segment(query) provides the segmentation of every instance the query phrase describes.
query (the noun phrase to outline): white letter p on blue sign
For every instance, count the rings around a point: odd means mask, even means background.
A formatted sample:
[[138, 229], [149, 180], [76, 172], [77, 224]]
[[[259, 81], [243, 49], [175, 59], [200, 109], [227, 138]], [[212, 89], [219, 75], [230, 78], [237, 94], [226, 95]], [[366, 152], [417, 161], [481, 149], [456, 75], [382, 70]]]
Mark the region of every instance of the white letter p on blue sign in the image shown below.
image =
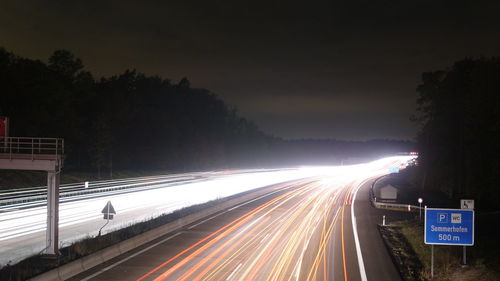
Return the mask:
[[448, 214], [446, 213], [440, 213], [436, 214], [438, 215], [438, 223], [448, 223]]

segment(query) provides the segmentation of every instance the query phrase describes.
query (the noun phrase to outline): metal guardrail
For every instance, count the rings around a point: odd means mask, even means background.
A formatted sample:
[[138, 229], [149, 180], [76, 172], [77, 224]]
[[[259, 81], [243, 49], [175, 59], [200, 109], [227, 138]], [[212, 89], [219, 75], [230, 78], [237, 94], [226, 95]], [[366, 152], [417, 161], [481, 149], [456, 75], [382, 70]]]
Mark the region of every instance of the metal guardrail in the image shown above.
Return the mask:
[[26, 159], [28, 156], [30, 160], [43, 159], [47, 159], [47, 157], [52, 157], [56, 159], [63, 157], [64, 153], [64, 139], [60, 138], [43, 138], [21, 137], [5, 137], [0, 140], [0, 157], [12, 159], [21, 158]]
[[[59, 196], [62, 201], [73, 199], [79, 196], [101, 197], [103, 193], [108, 193], [118, 192], [126, 190], [129, 192], [135, 192], [155, 188], [159, 188], [181, 184], [196, 182], [200, 180], [200, 178], [192, 177], [186, 177], [184, 178], [176, 178], [134, 183], [128, 184], [123, 184], [107, 186], [97, 186], [89, 188], [84, 188], [84, 184], [82, 183], [74, 190], [65, 191], [61, 192]], [[43, 201], [47, 199], [47, 195], [45, 191], [44, 194], [39, 194], [14, 198], [2, 199], [0, 195], [0, 208], [11, 205], [18, 204], [40, 201]]]
[[390, 209], [396, 209], [398, 210], [411, 212], [412, 211], [417, 211], [420, 209], [425, 209], [418, 206], [407, 204], [391, 203], [379, 202], [372, 200], [372, 204], [377, 208]]
[[[93, 194], [97, 197], [104, 193], [108, 193], [118, 192], [129, 189], [130, 192], [140, 191], [145, 189], [154, 188], [160, 188], [200, 181], [209, 178], [213, 176], [205, 176], [206, 172], [198, 172], [196, 173], [171, 175], [165, 176], [144, 177], [112, 180], [104, 180], [91, 182], [89, 187], [85, 188], [84, 182], [80, 183], [65, 184], [60, 186], [60, 195], [61, 201], [67, 200], [71, 200], [79, 196], [92, 196]], [[29, 188], [22, 188], [0, 191], [0, 209], [18, 204], [34, 202], [41, 202], [47, 199], [47, 188], [44, 186]], [[248, 170], [243, 173], [261, 172], [259, 170]]]

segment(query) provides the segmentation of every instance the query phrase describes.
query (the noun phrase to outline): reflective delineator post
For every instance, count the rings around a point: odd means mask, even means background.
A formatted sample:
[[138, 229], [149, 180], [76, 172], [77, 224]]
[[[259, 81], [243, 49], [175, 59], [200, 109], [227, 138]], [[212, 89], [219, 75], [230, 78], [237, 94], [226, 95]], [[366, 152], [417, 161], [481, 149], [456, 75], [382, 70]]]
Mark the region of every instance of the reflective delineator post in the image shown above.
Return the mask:
[[422, 219], [422, 215], [421, 217], [422, 212], [422, 208], [421, 208], [423, 200], [422, 198], [418, 198], [419, 208], [419, 218], [420, 222]]

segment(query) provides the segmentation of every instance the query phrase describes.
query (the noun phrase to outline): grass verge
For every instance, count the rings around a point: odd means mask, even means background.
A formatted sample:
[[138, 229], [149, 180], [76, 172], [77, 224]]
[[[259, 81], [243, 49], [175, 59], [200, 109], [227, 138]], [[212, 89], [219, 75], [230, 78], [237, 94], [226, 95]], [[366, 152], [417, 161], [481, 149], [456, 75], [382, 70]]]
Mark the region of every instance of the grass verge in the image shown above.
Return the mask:
[[[484, 280], [493, 281], [500, 280], [500, 274], [497, 262], [498, 253], [493, 253], [479, 246], [467, 247], [468, 257], [468, 266], [462, 266], [461, 262], [463, 246], [434, 246], [434, 278], [431, 278], [431, 246], [423, 243], [423, 226], [421, 222], [413, 220], [411, 221], [403, 221], [396, 223], [391, 227], [396, 236], [401, 235], [407, 243], [407, 247], [403, 250], [399, 249], [400, 255], [405, 256], [415, 255], [420, 262], [420, 267], [414, 267], [414, 271], [417, 273], [414, 277], [406, 280], [425, 280], [454, 281], [475, 281]], [[393, 247], [393, 253], [399, 250]]]

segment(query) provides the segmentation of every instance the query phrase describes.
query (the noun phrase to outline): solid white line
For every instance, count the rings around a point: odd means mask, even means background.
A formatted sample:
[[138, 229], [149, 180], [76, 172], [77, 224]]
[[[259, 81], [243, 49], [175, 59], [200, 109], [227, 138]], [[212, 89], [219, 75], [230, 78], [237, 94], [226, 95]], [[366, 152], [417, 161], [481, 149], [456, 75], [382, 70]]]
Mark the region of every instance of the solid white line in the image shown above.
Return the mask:
[[230, 211], [245, 205], [258, 200], [268, 196], [274, 194], [283, 190], [287, 189], [289, 188], [283, 188], [263, 195], [251, 200], [244, 203], [238, 205], [227, 210]]
[[226, 280], [230, 280], [235, 273], [242, 265], [242, 263], [240, 263], [231, 273], [226, 279]]
[[131, 255], [126, 258], [115, 263], [109, 266], [104, 268], [97, 272], [83, 279], [80, 280], [83, 281], [87, 281], [117, 266], [124, 262], [153, 248], [181, 234], [183, 232], [179, 232], [166, 238], [142, 250]]
[[367, 278], [363, 259], [361, 251], [359, 239], [357, 229], [356, 219], [354, 211], [354, 207], [357, 193], [360, 188], [365, 181], [361, 183], [360, 183], [355, 192], [353, 198], [351, 206], [351, 218], [353, 230], [356, 249], [358, 260], [358, 262], [361, 278], [362, 281], [367, 281]]
[[[87, 281], [107, 271], [124, 262], [153, 248], [183, 233], [182, 231], [181, 231], [158, 242], [142, 250], [131, 255], [126, 258], [115, 263], [81, 280], [82, 281]], [[290, 187], [278, 190], [263, 195], [259, 197], [246, 202], [236, 206], [223, 212], [209, 218], [187, 229], [191, 229], [196, 226], [216, 217], [228, 212], [229, 211], [241, 206], [245, 205], [273, 194], [278, 192], [289, 188]]]
[[223, 212], [206, 219], [196, 224], [189, 227], [188, 228], [189, 230], [206, 222], [223, 214], [228, 212], [230, 210], [227, 210]]

